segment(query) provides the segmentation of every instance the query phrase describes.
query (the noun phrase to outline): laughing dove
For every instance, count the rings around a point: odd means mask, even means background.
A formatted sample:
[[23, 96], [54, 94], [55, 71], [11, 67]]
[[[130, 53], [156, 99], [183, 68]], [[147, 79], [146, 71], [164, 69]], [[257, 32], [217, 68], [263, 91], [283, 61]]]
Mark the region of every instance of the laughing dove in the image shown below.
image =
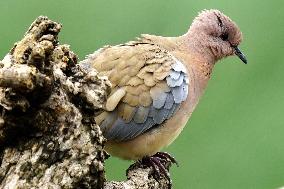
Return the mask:
[[152, 156], [162, 148], [171, 144], [183, 129], [197, 104], [210, 78], [214, 66], [217, 61], [227, 56], [236, 55], [245, 63], [247, 62], [245, 57], [237, 47], [240, 43], [242, 39], [242, 35], [238, 27], [233, 21], [218, 10], [204, 10], [195, 18], [187, 33], [178, 37], [164, 37], [146, 34], [137, 39], [137, 40], [114, 46], [105, 46], [87, 57], [85, 60], [81, 61], [82, 66], [91, 66], [97, 70], [99, 74], [107, 76], [112, 85], [112, 90], [105, 104], [104, 110], [95, 119], [107, 140], [106, 147], [106, 151], [115, 156], [125, 159], [139, 160], [143, 158]]

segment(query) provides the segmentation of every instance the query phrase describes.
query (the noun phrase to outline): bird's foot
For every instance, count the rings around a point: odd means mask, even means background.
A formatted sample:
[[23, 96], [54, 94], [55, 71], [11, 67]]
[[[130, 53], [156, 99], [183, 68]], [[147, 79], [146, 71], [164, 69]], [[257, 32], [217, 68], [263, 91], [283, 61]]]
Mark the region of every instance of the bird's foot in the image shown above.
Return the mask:
[[177, 165], [178, 168], [179, 165], [175, 158], [168, 153], [166, 152], [158, 152], [153, 156], [157, 157], [161, 157], [160, 158], [171, 162], [172, 163]]
[[144, 157], [141, 161], [142, 164], [153, 167], [154, 172], [154, 176], [156, 180], [162, 176], [163, 176], [167, 179], [169, 184], [169, 188], [171, 188], [172, 183], [169, 172], [169, 168], [172, 163], [176, 164], [178, 165], [177, 161], [169, 154], [165, 152], [159, 152], [152, 156], [150, 156]]

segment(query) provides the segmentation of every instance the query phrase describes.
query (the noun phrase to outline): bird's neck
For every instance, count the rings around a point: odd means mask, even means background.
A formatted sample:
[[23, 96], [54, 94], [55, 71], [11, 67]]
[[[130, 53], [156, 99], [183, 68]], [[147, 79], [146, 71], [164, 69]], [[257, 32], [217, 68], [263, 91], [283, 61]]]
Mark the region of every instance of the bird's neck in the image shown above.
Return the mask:
[[200, 56], [207, 62], [214, 65], [221, 57], [217, 56], [214, 48], [211, 48], [212, 46], [211, 42], [206, 35], [201, 34], [195, 35], [193, 35], [189, 30], [189, 32], [182, 36], [180, 37], [184, 40], [187, 47], [190, 52], [196, 54]]
[[188, 69], [192, 69], [200, 78], [199, 79], [207, 83], [207, 82], [210, 78], [215, 64], [217, 60], [216, 59], [212, 54], [205, 49], [201, 48], [198, 47], [198, 42], [196, 45], [196, 42], [192, 42], [187, 36], [183, 35], [183, 36], [178, 37], [175, 39], [176, 43], [176, 47], [172, 52], [178, 57], [176, 58], [181, 58], [188, 68]]

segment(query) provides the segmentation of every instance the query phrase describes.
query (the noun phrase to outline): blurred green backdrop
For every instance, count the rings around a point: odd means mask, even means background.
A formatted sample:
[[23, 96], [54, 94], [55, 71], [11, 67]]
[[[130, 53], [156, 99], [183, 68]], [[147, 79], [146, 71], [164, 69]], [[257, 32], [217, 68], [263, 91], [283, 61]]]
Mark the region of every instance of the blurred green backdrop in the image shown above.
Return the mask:
[[[3, 57], [16, 41], [20, 39], [33, 20], [40, 15], [46, 15], [64, 25], [60, 37], [61, 43], [68, 43], [81, 59], [87, 54], [106, 44], [117, 44], [133, 39], [141, 33], [148, 33], [167, 36], [175, 36], [183, 34], [188, 28], [192, 20], [200, 10], [214, 8], [220, 9], [238, 23], [244, 35], [244, 39], [241, 48], [247, 56], [249, 64], [244, 66], [237, 58], [228, 58], [216, 65], [213, 75], [206, 92], [187, 126], [177, 140], [166, 150], [175, 156], [180, 163], [180, 167], [173, 166], [171, 172], [175, 189], [273, 189], [284, 185], [284, 115], [284, 80], [283, 76], [284, 64], [284, 30], [284, 2], [279, 0], [272, 1], [244, 0], [233, 1], [223, 0], [216, 2], [208, 0], [203, 1], [185, 0], [105, 0], [80, 0], [50, 0], [46, 1], [36, 0], [0, 0], [0, 57]], [[125, 170], [131, 162], [110, 158], [107, 162], [107, 179], [124, 180]]]

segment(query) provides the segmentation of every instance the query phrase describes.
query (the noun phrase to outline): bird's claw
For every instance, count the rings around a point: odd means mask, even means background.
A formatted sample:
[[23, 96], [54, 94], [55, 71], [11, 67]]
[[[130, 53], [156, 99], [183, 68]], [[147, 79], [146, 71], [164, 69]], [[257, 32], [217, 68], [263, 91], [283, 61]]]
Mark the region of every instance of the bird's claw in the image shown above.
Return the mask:
[[172, 163], [177, 165], [178, 168], [179, 165], [175, 158], [170, 155], [169, 153], [165, 152], [158, 152], [153, 156], [157, 157], [161, 157], [159, 158], [164, 159], [171, 162]]
[[159, 152], [152, 156], [150, 156], [144, 157], [141, 161], [142, 164], [153, 167], [154, 172], [154, 176], [157, 180], [163, 176], [167, 179], [169, 184], [169, 188], [171, 188], [172, 184], [172, 179], [171, 181], [170, 175], [168, 171], [169, 166], [173, 163], [178, 165], [177, 161], [169, 154], [165, 152]]

